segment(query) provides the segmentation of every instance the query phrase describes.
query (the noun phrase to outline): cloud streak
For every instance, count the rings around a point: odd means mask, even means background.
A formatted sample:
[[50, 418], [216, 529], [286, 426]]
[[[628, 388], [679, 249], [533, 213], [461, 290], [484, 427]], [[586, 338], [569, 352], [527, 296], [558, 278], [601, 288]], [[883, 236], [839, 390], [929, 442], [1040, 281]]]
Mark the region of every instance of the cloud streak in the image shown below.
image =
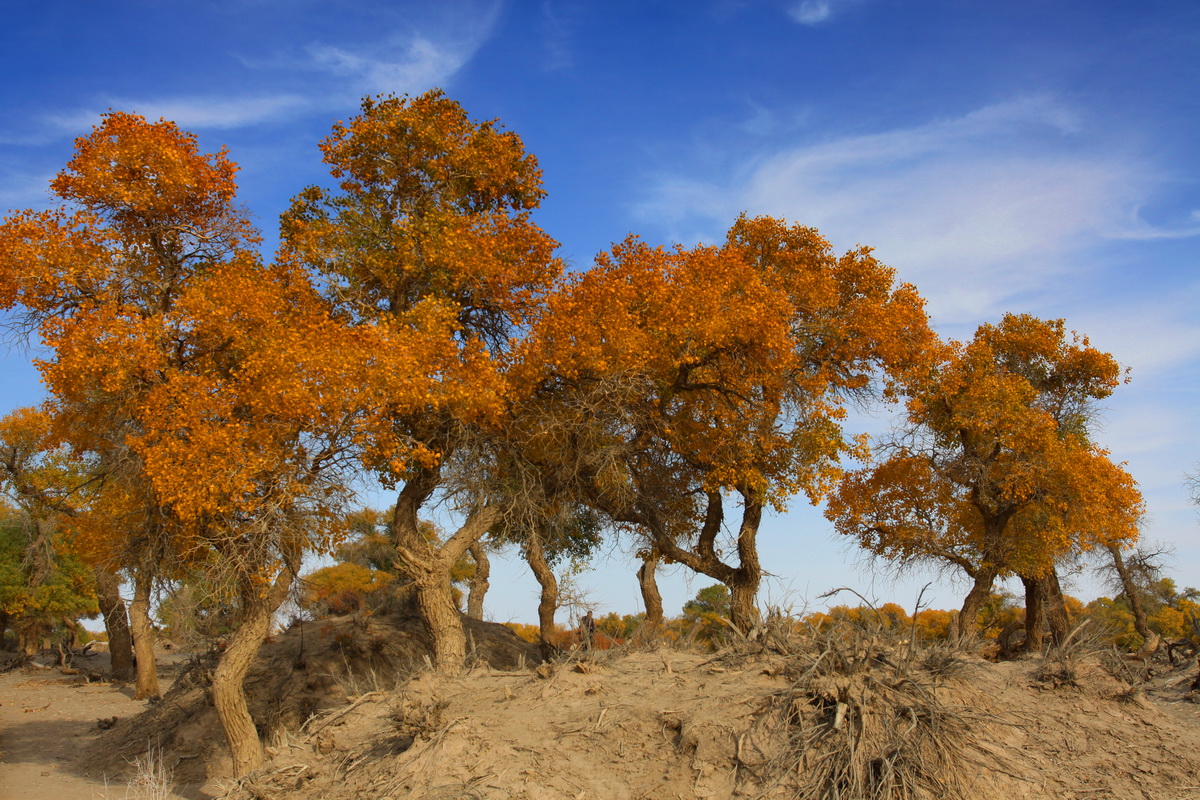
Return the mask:
[[1128, 220], [1128, 210], [1149, 192], [1151, 171], [1135, 157], [1087, 149], [1080, 117], [1047, 97], [1029, 97], [981, 108], [968, 114], [913, 127], [786, 148], [745, 161], [724, 183], [674, 176], [662, 177], [636, 212], [658, 219], [675, 236], [704, 232], [710, 240], [740, 211], [784, 217], [819, 229], [839, 248], [868, 243], [929, 297], [932, 312], [946, 322], [971, 321], [993, 315], [1013, 297], [1046, 288], [1077, 268], [1075, 256]]

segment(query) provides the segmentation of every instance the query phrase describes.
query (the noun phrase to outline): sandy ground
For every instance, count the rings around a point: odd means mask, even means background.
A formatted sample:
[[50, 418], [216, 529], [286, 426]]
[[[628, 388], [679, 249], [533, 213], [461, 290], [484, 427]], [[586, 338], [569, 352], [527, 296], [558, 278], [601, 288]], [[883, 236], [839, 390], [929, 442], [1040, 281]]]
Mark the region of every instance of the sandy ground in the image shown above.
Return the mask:
[[[65, 674], [55, 667], [35, 666], [0, 674], [0, 800], [123, 800], [138, 795], [123, 783], [109, 783], [83, 775], [75, 765], [80, 753], [103, 732], [97, 722], [104, 719], [132, 717], [147, 709], [147, 702], [134, 700], [132, 685], [89, 681], [85, 673], [107, 670], [107, 655], [78, 659], [79, 674]], [[160, 666], [160, 680], [164, 691], [170, 686], [175, 668], [174, 658], [168, 656]], [[199, 787], [176, 787], [180, 797], [197, 800], [213, 796]], [[0, 653], [1, 664], [14, 654]]]

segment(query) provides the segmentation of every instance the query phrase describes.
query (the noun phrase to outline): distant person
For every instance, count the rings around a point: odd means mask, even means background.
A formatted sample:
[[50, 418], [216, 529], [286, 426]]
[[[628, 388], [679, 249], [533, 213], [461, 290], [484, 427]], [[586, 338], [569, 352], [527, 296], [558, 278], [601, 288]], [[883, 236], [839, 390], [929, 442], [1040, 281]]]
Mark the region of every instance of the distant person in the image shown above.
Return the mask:
[[592, 612], [589, 610], [581, 620], [582, 650], [589, 650], [594, 646], [596, 628], [595, 621]]

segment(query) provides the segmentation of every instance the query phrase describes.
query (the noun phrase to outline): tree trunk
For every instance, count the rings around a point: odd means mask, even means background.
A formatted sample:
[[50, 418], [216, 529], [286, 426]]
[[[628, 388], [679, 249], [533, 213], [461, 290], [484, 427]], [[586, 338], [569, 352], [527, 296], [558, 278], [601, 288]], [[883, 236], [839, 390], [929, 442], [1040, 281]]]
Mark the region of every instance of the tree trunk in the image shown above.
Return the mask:
[[155, 633], [150, 616], [151, 578], [148, 570], [143, 567], [134, 571], [134, 596], [129, 608], [136, 664], [135, 699], [147, 699], [160, 697], [154, 649]]
[[489, 587], [490, 563], [484, 544], [481, 542], [477, 542], [468, 549], [477, 566], [470, 582], [467, 605], [467, 616], [477, 620], [483, 620], [484, 599]]
[[743, 494], [743, 514], [737, 541], [739, 564], [732, 574], [731, 579], [726, 581], [731, 594], [731, 623], [739, 632], [748, 633], [758, 625], [760, 619], [756, 601], [761, 579], [761, 568], [756, 545], [757, 533], [762, 519], [763, 505], [762, 499], [749, 497]]
[[6, 649], [5, 639], [7, 631], [10, 626], [10, 616], [7, 612], [0, 610], [0, 652]]
[[17, 647], [20, 654], [27, 656], [34, 656], [38, 654], [45, 626], [33, 621], [19, 621], [15, 626], [17, 637]]
[[103, 616], [108, 639], [112, 677], [118, 681], [128, 681], [134, 675], [133, 647], [129, 621], [125, 605], [119, 594], [119, 580], [117, 575], [102, 567], [96, 567], [95, 572], [97, 600]]
[[544, 549], [540, 531], [531, 531], [527, 537], [524, 548], [526, 559], [541, 588], [538, 608], [540, 649], [543, 659], [550, 659], [555, 649], [551, 639], [555, 626], [555, 615], [558, 605], [559, 593], [557, 580], [545, 557]]
[[417, 607], [424, 623], [432, 638], [434, 654], [434, 665], [437, 671], [451, 674], [460, 672], [465, 664], [467, 653], [467, 641], [461, 618], [461, 613], [454, 599], [447, 568], [445, 577], [434, 570], [415, 579]]
[[1123, 592], [1129, 603], [1134, 619], [1134, 626], [1136, 631], [1143, 639], [1143, 649], [1148, 655], [1158, 649], [1161, 639], [1158, 635], [1149, 628], [1141, 591], [1134, 580], [1118, 545], [1109, 545], [1107, 548], [1113, 559], [1113, 563], [1121, 584]]
[[213, 703], [225, 733], [232, 757], [234, 776], [241, 777], [263, 765], [265, 756], [257, 728], [249, 712], [244, 686], [244, 679], [270, 629], [273, 614], [286, 598], [295, 572], [288, 569], [277, 577], [266, 597], [259, 597], [257, 585], [243, 588], [243, 619], [235, 628], [213, 672], [212, 685]]
[[639, 635], [646, 637], [654, 636], [661, 627], [664, 619], [662, 600], [656, 578], [656, 570], [661, 557], [657, 550], [652, 549], [643, 560], [637, 574], [641, 593], [645, 609], [646, 617]]
[[1030, 653], [1039, 653], [1044, 645], [1045, 609], [1045, 593], [1046, 587], [1045, 582], [1037, 578], [1029, 578], [1022, 576], [1021, 580], [1025, 588], [1025, 623], [1026, 635], [1025, 652]]
[[1045, 614], [1049, 627], [1052, 641], [1055, 646], [1061, 647], [1065, 645], [1071, 633], [1071, 625], [1060, 583], [1055, 569], [1051, 567], [1050, 571], [1037, 579], [1043, 584], [1043, 595], [1045, 607]]
[[992, 591], [996, 575], [994, 571], [984, 570], [973, 575], [974, 581], [972, 588], [965, 599], [957, 619], [956, 636], [960, 642], [964, 641], [976, 635], [979, 613]]
[[440, 477], [436, 469], [421, 469], [405, 486], [398, 497], [393, 517], [392, 530], [400, 565], [412, 578], [415, 586], [418, 612], [433, 642], [435, 670], [453, 674], [462, 670], [466, 659], [467, 644], [460, 611], [454, 600], [451, 579], [454, 564], [499, 520], [500, 514], [496, 509], [485, 505], [474, 510], [460, 529], [444, 542], [428, 539], [421, 530], [418, 514], [420, 508], [437, 487]]

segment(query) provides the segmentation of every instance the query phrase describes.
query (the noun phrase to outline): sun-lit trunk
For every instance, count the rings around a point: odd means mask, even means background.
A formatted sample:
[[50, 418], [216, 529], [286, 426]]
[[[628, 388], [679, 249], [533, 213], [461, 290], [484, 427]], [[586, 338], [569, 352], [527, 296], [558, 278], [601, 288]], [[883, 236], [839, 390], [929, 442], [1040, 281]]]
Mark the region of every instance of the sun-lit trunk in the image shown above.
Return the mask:
[[263, 597], [258, 586], [248, 586], [243, 589], [243, 616], [230, 638], [213, 672], [212, 687], [213, 702], [230, 747], [235, 777], [241, 777], [263, 765], [265, 756], [259, 732], [249, 711], [243, 680], [270, 630], [273, 615], [286, 598], [294, 575], [294, 571], [288, 570], [279, 576]]
[[418, 512], [437, 486], [439, 477], [436, 470], [424, 469], [408, 482], [398, 497], [393, 516], [392, 532], [399, 563], [415, 585], [417, 609], [433, 644], [435, 670], [452, 674], [463, 670], [467, 653], [466, 634], [462, 624], [462, 615], [454, 599], [451, 581], [454, 564], [499, 520], [499, 512], [487, 506], [474, 510], [460, 529], [444, 542], [428, 539], [421, 529]]
[[555, 614], [558, 606], [559, 592], [557, 579], [546, 559], [540, 532], [534, 531], [528, 535], [524, 549], [526, 559], [540, 586], [540, 595], [538, 609], [540, 649], [543, 659], [551, 658], [554, 648], [551, 639], [555, 625]]
[[160, 697], [160, 693], [154, 649], [155, 633], [150, 616], [150, 605], [152, 581], [148, 570], [141, 568], [134, 571], [134, 596], [129, 608], [134, 650], [136, 658], [136, 674], [135, 699], [147, 699]]
[[662, 598], [656, 579], [656, 572], [660, 557], [657, 551], [651, 550], [643, 560], [637, 574], [646, 617], [639, 634], [646, 637], [653, 636], [661, 628], [664, 618]]
[[467, 605], [467, 616], [479, 620], [483, 620], [484, 604], [484, 599], [489, 588], [490, 566], [490, 561], [483, 543], [479, 541], [470, 547], [469, 551], [475, 563], [475, 570], [469, 585]]
[[973, 576], [974, 580], [972, 588], [965, 599], [957, 619], [956, 628], [956, 636], [959, 641], [965, 641], [977, 634], [979, 615], [992, 590], [996, 576], [995, 571], [981, 570]]

